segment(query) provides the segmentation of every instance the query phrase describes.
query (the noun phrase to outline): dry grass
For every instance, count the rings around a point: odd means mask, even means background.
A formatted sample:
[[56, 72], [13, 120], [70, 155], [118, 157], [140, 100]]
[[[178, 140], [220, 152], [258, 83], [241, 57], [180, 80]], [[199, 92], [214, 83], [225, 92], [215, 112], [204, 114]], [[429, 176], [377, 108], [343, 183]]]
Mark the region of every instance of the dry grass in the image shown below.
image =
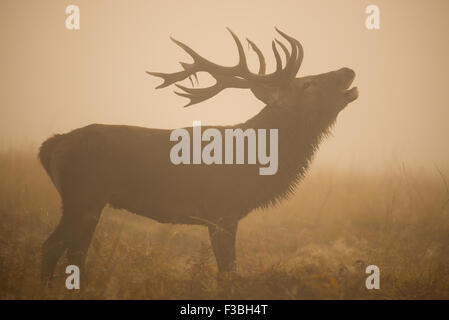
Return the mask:
[[[218, 276], [205, 228], [162, 224], [121, 211], [105, 208], [88, 255], [87, 270], [88, 287], [80, 292], [71, 292], [64, 288], [66, 259], [61, 260], [57, 269], [57, 278], [52, 288], [44, 287], [39, 280], [40, 246], [55, 227], [60, 216], [59, 197], [38, 162], [35, 153], [30, 151], [5, 151], [0, 153], [0, 299], [112, 299], [314, 299], [386, 299], [449, 298], [449, 190], [443, 175], [434, 168], [426, 173], [401, 167], [378, 174], [313, 170], [300, 186], [296, 195], [279, 207], [252, 213], [241, 223], [237, 239], [238, 271], [236, 275]], [[365, 285], [365, 265], [374, 264], [381, 268], [381, 290], [366, 290]]]

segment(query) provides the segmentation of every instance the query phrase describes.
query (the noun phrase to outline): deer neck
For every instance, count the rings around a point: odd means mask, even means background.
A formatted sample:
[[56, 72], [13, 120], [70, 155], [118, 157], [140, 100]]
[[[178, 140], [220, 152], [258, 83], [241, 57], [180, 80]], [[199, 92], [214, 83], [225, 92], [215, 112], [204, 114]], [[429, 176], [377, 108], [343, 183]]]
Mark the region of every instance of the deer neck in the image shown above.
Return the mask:
[[298, 183], [305, 173], [315, 153], [318, 149], [320, 143], [327, 135], [335, 119], [334, 117], [326, 118], [321, 117], [316, 113], [306, 112], [307, 108], [296, 107], [294, 108], [289, 108], [267, 105], [260, 113], [237, 127], [244, 129], [248, 128], [261, 129], [278, 129], [278, 146], [279, 150], [278, 154], [279, 168], [277, 174], [271, 177], [275, 180], [276, 188], [272, 190], [274, 197], [278, 199], [288, 196], [293, 190], [294, 186]]

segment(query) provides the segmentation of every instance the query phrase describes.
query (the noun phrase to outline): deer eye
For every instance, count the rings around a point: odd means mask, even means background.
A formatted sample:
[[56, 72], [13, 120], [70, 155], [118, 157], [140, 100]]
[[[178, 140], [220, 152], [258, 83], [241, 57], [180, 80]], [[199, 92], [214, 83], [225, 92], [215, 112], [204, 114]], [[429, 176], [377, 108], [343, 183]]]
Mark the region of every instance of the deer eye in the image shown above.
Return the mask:
[[305, 82], [303, 86], [303, 89], [306, 89], [314, 85], [315, 84], [311, 81], [307, 82]]

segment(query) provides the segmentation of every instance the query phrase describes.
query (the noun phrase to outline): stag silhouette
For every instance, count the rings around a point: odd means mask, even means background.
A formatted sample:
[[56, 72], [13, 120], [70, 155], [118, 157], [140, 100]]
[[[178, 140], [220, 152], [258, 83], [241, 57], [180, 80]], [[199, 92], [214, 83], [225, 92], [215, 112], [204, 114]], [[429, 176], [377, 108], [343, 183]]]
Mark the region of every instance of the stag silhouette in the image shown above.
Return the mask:
[[[262, 52], [251, 40], [247, 41], [257, 55], [260, 63], [258, 75], [249, 70], [241, 42], [233, 32], [229, 30], [237, 46], [240, 61], [236, 66], [228, 67], [217, 65], [202, 57], [188, 46], [176, 40], [171, 39], [194, 59], [192, 64], [181, 63], [183, 70], [175, 73], [147, 73], [165, 80], [158, 88], [162, 88], [196, 75], [197, 72], [206, 72], [216, 79], [216, 84], [207, 88], [189, 88], [176, 84], [181, 91], [176, 94], [190, 99], [189, 106], [211, 98], [226, 88], [249, 88], [253, 94], [266, 105], [256, 116], [238, 125], [214, 127], [222, 132], [228, 128], [249, 128], [278, 129], [279, 166], [276, 175], [259, 175], [257, 166], [245, 164], [239, 165], [174, 165], [169, 161], [170, 143], [170, 130], [154, 129], [133, 126], [93, 124], [64, 134], [51, 137], [42, 144], [39, 155], [41, 161], [62, 199], [62, 217], [58, 226], [43, 245], [42, 273], [43, 279], [51, 279], [58, 259], [67, 251], [69, 263], [83, 268], [87, 251], [103, 208], [107, 204], [115, 208], [121, 208], [163, 223], [202, 225], [208, 228], [212, 246], [220, 273], [235, 270], [235, 245], [238, 222], [254, 209], [268, 207], [289, 196], [304, 175], [320, 143], [327, 135], [339, 112], [358, 97], [357, 88], [348, 89], [356, 76], [353, 70], [346, 68], [314, 76], [296, 77], [303, 59], [303, 50], [300, 42], [277, 29], [279, 34], [290, 44], [290, 50], [279, 40], [271, 42], [276, 62], [276, 70], [270, 74], [265, 74], [266, 64]], [[284, 52], [286, 61], [284, 67], [277, 46]], [[193, 128], [186, 128], [191, 134]]]

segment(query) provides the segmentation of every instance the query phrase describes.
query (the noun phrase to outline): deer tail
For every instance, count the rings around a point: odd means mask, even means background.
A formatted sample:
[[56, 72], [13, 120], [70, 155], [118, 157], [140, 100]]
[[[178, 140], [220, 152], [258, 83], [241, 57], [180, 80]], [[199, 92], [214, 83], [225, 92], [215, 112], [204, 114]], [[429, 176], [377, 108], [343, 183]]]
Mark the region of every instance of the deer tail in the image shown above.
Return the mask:
[[51, 178], [50, 164], [52, 155], [56, 145], [61, 135], [57, 134], [56, 134], [42, 143], [41, 147], [40, 147], [38, 156], [43, 166], [47, 173], [50, 177]]

